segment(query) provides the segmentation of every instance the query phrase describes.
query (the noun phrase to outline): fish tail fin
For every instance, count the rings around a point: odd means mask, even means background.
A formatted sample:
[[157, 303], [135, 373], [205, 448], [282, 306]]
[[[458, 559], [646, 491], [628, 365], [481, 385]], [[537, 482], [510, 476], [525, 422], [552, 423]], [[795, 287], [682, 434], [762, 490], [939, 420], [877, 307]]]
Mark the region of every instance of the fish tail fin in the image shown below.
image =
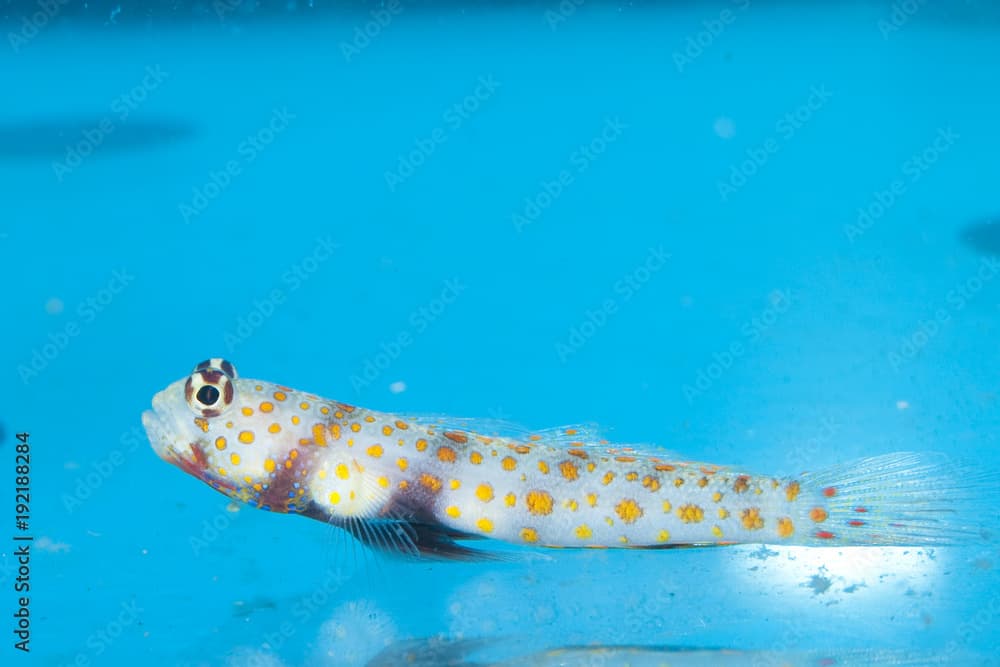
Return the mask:
[[803, 543], [812, 544], [924, 546], [967, 544], [986, 539], [997, 529], [997, 502], [1000, 498], [1000, 471], [954, 461], [943, 454], [901, 452], [862, 459], [804, 475], [801, 479], [802, 488], [810, 492], [810, 503], [801, 521], [810, 528]]

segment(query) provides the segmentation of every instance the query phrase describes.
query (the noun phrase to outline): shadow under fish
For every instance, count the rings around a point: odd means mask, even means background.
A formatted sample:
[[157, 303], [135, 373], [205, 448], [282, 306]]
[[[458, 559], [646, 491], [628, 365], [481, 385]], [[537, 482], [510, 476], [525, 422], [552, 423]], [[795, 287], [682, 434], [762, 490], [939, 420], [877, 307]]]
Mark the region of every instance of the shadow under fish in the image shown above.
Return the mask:
[[86, 159], [92, 155], [131, 152], [156, 146], [189, 140], [195, 133], [194, 125], [180, 120], [131, 118], [123, 120], [113, 115], [0, 122], [0, 159], [11, 160], [37, 159], [52, 160]]
[[1000, 215], [993, 218], [982, 220], [969, 224], [960, 231], [959, 236], [960, 240], [974, 250], [982, 254], [1000, 256]]
[[657, 667], [668, 664], [674, 667], [718, 667], [754, 665], [782, 665], [786, 667], [812, 667], [861, 664], [909, 666], [924, 665], [1000, 665], [1000, 657], [979, 655], [944, 655], [929, 652], [863, 649], [811, 651], [742, 650], [673, 646], [646, 646], [624, 645], [569, 646], [518, 654], [498, 661], [472, 659], [477, 652], [496, 647], [517, 645], [516, 638], [474, 639], [462, 640], [430, 638], [400, 641], [390, 646], [367, 663], [367, 667], [395, 667], [399, 665], [414, 667]]

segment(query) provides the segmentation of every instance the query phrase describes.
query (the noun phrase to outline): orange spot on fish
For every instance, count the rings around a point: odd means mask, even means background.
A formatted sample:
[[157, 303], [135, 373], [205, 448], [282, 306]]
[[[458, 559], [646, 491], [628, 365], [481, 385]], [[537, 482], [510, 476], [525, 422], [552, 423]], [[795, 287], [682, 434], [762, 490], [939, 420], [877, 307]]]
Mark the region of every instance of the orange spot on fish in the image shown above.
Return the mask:
[[677, 468], [675, 466], [668, 464], [658, 464], [654, 466], [654, 470], [668, 472], [673, 471]]
[[739, 475], [735, 481], [733, 487], [734, 492], [739, 493], [743, 493], [747, 491], [749, 487], [749, 476], [745, 475]]
[[463, 444], [467, 443], [468, 439], [467, 435], [461, 432], [455, 431], [445, 431], [441, 434], [445, 437], [457, 443]]
[[442, 446], [438, 448], [437, 455], [440, 461], [444, 462], [453, 463], [457, 460], [457, 454], [453, 448], [446, 446]]
[[800, 485], [798, 481], [793, 481], [786, 486], [786, 500], [790, 502], [794, 501], [798, 496], [800, 492]]
[[621, 462], [635, 462], [636, 458], [632, 456], [617, 456], [616, 455], [615, 460]]
[[821, 539], [831, 539], [835, 537], [834, 533], [826, 531], [817, 531], [814, 536]]
[[817, 523], [824, 522], [828, 516], [827, 512], [824, 508], [820, 507], [814, 507], [810, 512], [810, 516], [811, 520]]
[[825, 487], [822, 492], [825, 497], [833, 497], [836, 495], [836, 491], [835, 487]]
[[568, 454], [582, 459], [588, 459], [588, 454], [584, 450], [575, 448], [567, 451]]

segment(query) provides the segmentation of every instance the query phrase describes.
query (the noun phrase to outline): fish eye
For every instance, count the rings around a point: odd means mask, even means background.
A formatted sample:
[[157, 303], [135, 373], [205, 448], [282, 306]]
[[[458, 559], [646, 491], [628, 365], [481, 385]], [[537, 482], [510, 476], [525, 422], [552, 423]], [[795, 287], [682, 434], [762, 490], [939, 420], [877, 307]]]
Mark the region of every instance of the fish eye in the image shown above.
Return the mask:
[[204, 405], [211, 406], [217, 402], [220, 396], [219, 390], [215, 387], [211, 385], [205, 385], [198, 390], [197, 397], [198, 401]]
[[235, 399], [235, 390], [234, 381], [236, 377], [236, 371], [230, 362], [220, 359], [211, 359], [198, 364], [185, 383], [185, 398], [190, 408], [199, 416], [207, 418], [219, 416], [233, 404]]

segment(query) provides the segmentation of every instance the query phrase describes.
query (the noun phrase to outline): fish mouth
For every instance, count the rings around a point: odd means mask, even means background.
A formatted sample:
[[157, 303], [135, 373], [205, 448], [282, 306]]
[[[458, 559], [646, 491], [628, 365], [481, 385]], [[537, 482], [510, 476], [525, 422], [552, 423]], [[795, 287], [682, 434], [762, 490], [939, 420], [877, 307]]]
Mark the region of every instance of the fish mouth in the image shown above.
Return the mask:
[[168, 412], [163, 408], [164, 397], [162, 391], [154, 396], [151, 410], [145, 410], [142, 415], [142, 422], [153, 450], [162, 459], [177, 464], [186, 459], [177, 449], [175, 445], [179, 431], [176, 427], [171, 428], [173, 420], [167, 417]]

